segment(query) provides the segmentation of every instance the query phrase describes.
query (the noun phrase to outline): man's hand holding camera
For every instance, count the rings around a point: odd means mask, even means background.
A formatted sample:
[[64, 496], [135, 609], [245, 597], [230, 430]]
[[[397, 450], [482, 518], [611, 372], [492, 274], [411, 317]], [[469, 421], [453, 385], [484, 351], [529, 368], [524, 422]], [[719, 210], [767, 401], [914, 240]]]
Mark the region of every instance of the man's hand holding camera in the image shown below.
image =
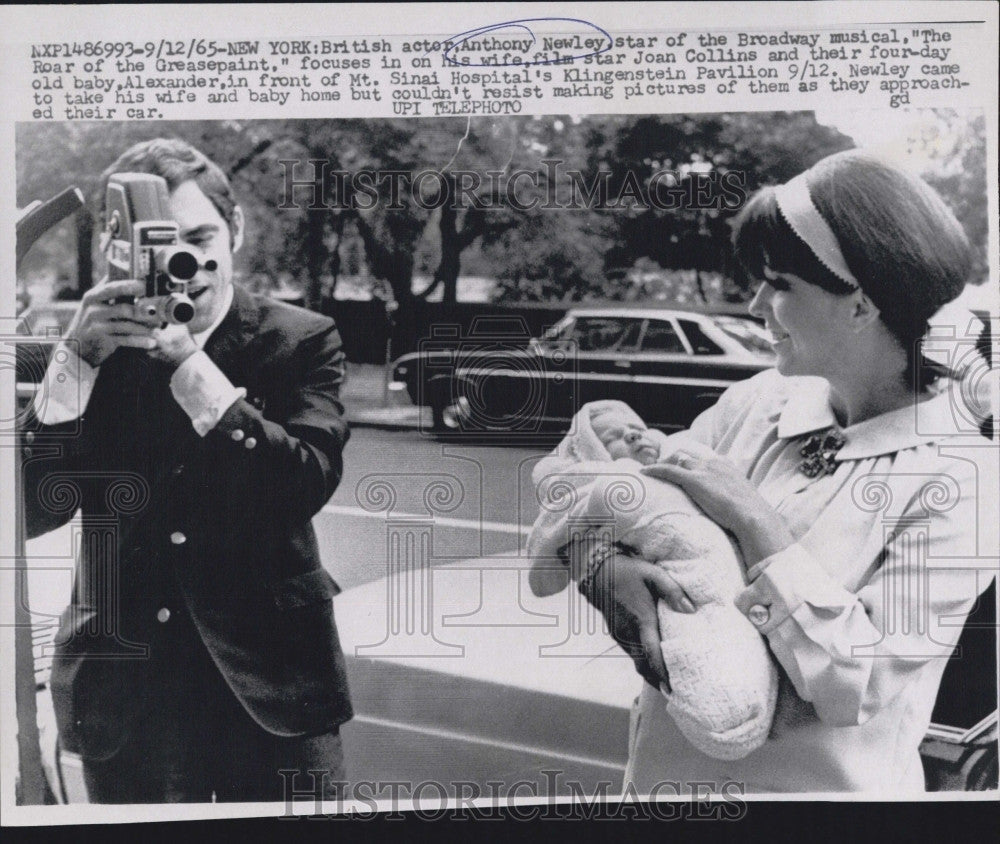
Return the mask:
[[127, 301], [143, 296], [147, 287], [144, 282], [132, 279], [104, 281], [85, 293], [80, 306], [67, 331], [67, 339], [76, 343], [79, 356], [90, 366], [97, 368], [118, 348], [126, 347], [144, 350], [154, 357], [177, 366], [197, 351], [197, 346], [186, 325], [169, 323], [164, 326], [159, 315], [147, 315], [141, 306]]
[[76, 344], [79, 356], [92, 367], [99, 367], [119, 346], [151, 350], [157, 345], [151, 333], [152, 325], [142, 320], [134, 305], [122, 300], [141, 295], [145, 288], [142, 282], [135, 280], [120, 280], [106, 282], [92, 288], [83, 295], [81, 304], [67, 330], [66, 339]]
[[[199, 349], [186, 324], [196, 317], [195, 303], [187, 294], [189, 284], [203, 269], [214, 274], [219, 261], [188, 250], [182, 242], [178, 214], [190, 222], [193, 199], [195, 212], [209, 210], [217, 216], [217, 211], [192, 181], [172, 196], [163, 177], [145, 173], [121, 172], [108, 176], [105, 206], [105, 226], [101, 241], [108, 263], [108, 277], [84, 295], [82, 304], [69, 329], [68, 338], [78, 343], [80, 357], [95, 369], [119, 347], [138, 348], [176, 368]], [[188, 226], [195, 231], [206, 230], [205, 220], [196, 214], [199, 225]], [[214, 230], [220, 227], [213, 219], [207, 228]]]
[[186, 325], [168, 323], [162, 327], [154, 328], [151, 335], [157, 344], [149, 351], [152, 356], [178, 368], [186, 360], [198, 351], [198, 347]]

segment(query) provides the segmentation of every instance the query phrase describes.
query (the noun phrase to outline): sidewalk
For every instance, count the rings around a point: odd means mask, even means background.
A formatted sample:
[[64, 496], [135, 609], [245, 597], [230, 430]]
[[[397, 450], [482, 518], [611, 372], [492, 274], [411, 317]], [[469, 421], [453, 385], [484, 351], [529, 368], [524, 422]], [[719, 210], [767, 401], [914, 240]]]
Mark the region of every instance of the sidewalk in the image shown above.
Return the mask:
[[423, 427], [428, 430], [431, 424], [430, 408], [414, 407], [405, 390], [387, 392], [385, 384], [385, 368], [379, 365], [347, 363], [347, 379], [341, 390], [341, 398], [345, 406], [347, 419], [350, 425], [379, 427], [394, 429], [415, 429]]

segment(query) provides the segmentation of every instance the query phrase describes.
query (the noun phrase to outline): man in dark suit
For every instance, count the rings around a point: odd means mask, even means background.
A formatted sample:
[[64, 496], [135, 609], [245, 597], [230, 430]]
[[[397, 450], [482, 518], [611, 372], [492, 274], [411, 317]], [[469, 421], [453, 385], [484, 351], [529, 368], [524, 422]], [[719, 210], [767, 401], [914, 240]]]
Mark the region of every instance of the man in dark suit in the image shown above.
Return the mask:
[[105, 172], [144, 172], [162, 176], [169, 187], [169, 211], [202, 267], [188, 286], [196, 311], [190, 323], [164, 327], [122, 299], [144, 290], [136, 281], [108, 281], [86, 293], [66, 337], [53, 356], [23, 436], [33, 444], [25, 466], [25, 505], [29, 536], [51, 530], [83, 511], [78, 564], [71, 603], [62, 618], [51, 677], [62, 747], [82, 755], [89, 796], [94, 802], [261, 801], [319, 794], [333, 799], [344, 774], [338, 727], [352, 715], [331, 600], [338, 588], [321, 566], [311, 518], [329, 499], [342, 476], [342, 449], [349, 435], [337, 393], [345, 372], [340, 340], [331, 319], [246, 293], [232, 285], [232, 256], [244, 239], [243, 215], [220, 168], [184, 142], [159, 139], [132, 147]]

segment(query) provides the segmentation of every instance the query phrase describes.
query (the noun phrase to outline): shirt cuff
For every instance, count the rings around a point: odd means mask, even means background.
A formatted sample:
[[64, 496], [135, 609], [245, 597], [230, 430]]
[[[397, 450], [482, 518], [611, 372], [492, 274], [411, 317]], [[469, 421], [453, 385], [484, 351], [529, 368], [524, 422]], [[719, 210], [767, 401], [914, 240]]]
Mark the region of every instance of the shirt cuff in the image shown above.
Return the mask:
[[204, 351], [199, 351], [186, 359], [175, 371], [170, 382], [171, 391], [176, 401], [191, 419], [195, 431], [203, 437], [216, 426], [220, 419], [234, 403], [246, 395], [246, 389], [235, 387]]
[[87, 405], [100, 369], [93, 367], [80, 357], [70, 344], [61, 341], [55, 348], [41, 383], [33, 399], [34, 414], [42, 425], [55, 425], [76, 420], [82, 415]]
[[831, 578], [825, 569], [800, 544], [794, 544], [752, 567], [748, 573], [751, 583], [736, 596], [735, 605], [754, 625], [761, 633], [766, 634], [776, 628], [804, 604], [808, 604], [817, 614], [837, 615], [855, 602], [856, 597]]

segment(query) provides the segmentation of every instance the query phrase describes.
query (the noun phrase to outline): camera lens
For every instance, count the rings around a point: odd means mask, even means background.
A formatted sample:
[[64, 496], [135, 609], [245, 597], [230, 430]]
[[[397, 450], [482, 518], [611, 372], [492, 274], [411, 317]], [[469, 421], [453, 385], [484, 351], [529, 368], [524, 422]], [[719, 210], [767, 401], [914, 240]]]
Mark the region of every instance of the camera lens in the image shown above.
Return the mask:
[[175, 278], [186, 280], [193, 278], [197, 274], [199, 266], [197, 258], [188, 251], [178, 250], [169, 257], [167, 264], [167, 270], [169, 274]]
[[171, 297], [168, 307], [167, 320], [176, 324], [185, 324], [191, 321], [194, 316], [194, 304], [186, 297]]

